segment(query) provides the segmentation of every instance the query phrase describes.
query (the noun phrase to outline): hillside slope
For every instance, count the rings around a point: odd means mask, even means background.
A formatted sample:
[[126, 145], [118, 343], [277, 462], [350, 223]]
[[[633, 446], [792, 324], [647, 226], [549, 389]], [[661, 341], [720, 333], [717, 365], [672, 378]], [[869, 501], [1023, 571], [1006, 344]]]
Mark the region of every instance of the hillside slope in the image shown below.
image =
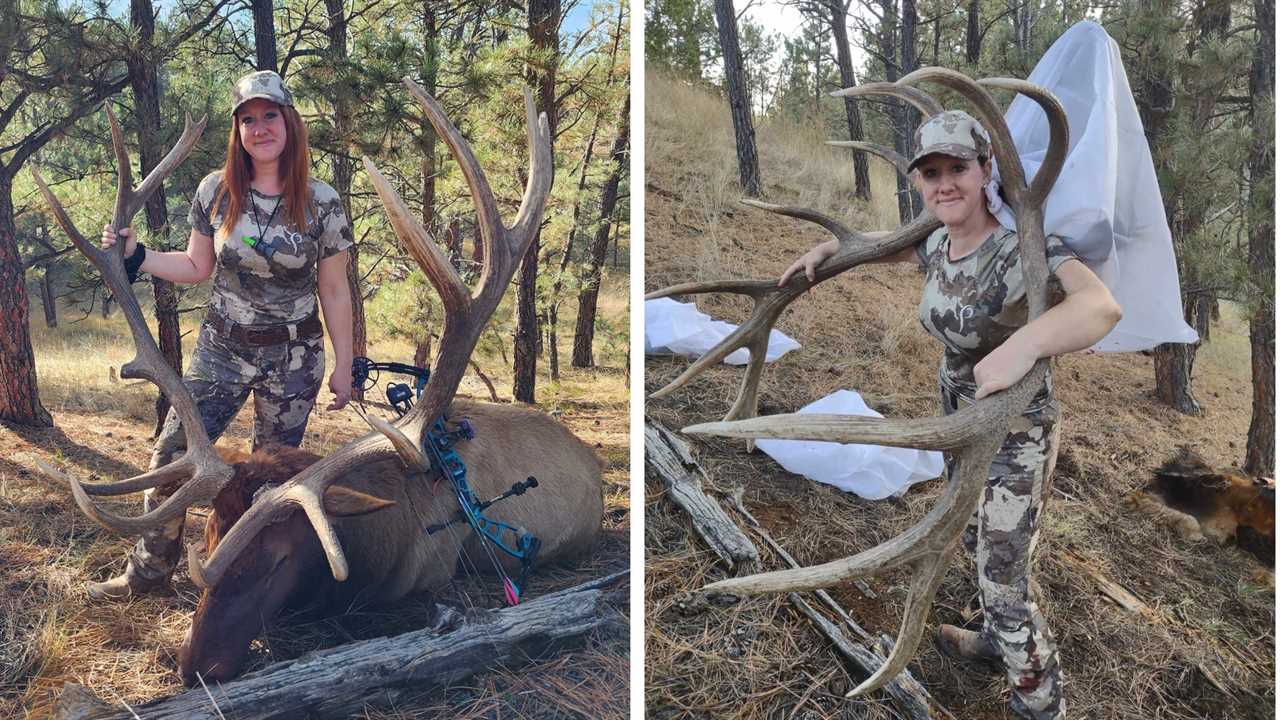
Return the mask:
[[[1071, 718], [1271, 718], [1274, 701], [1274, 587], [1270, 575], [1235, 549], [1185, 542], [1147, 516], [1135, 515], [1121, 501], [1182, 443], [1190, 443], [1212, 463], [1228, 467], [1242, 458], [1251, 404], [1247, 328], [1227, 309], [1197, 361], [1194, 388], [1206, 412], [1200, 417], [1183, 416], [1154, 401], [1151, 359], [1140, 354], [1067, 356], [1057, 362], [1055, 382], [1063, 409], [1062, 449], [1038, 554], [1037, 579], [1048, 597], [1043, 610], [1060, 643]], [[731, 606], [690, 610], [681, 595], [725, 574], [654, 479], [646, 478], [646, 700], [652, 717], [897, 717], [882, 695], [850, 702], [842, 696], [854, 684], [827, 645], [781, 597], [754, 598]], [[818, 227], [738, 205], [732, 131], [721, 101], [650, 71], [646, 85], [646, 291], [692, 280], [775, 277], [800, 253], [826, 237]], [[922, 279], [912, 267], [879, 267], [853, 270], [820, 286], [785, 312], [777, 327], [803, 346], [766, 369], [761, 385], [760, 414], [786, 413], [840, 388], [855, 388], [882, 414], [899, 417], [938, 414], [935, 382], [939, 349], [914, 319]], [[691, 441], [717, 493], [744, 487], [746, 505], [803, 565], [850, 555], [895, 535], [925, 514], [942, 487], [938, 481], [918, 485], [902, 499], [872, 503], [787, 473], [763, 454], [746, 454], [743, 442], [698, 438]], [[829, 211], [857, 229], [885, 229], [897, 225], [892, 174], [873, 159], [873, 206], [848, 205], [852, 182], [848, 156], [824, 147], [822, 129], [767, 124], [756, 129], [767, 200]], [[910, 668], [942, 704], [961, 718], [1007, 718], [1007, 682], [947, 662], [925, 641]], [[645, 412], [671, 428], [721, 418], [736, 394], [742, 370], [720, 364], [666, 400], [648, 402]], [[906, 592], [904, 572], [868, 579], [874, 599], [845, 584], [833, 591], [868, 631], [896, 635]], [[929, 637], [939, 622], [966, 623], [977, 600], [974, 559], [957, 553], [929, 617]], [[1156, 609], [1149, 618], [1125, 611], [1098, 594], [1096, 575], [1115, 581]], [[645, 375], [648, 393], [674, 379], [689, 363], [683, 358], [648, 358]], [[701, 295], [697, 307], [719, 319], [741, 322], [748, 311], [744, 299]], [[764, 554], [767, 568], [780, 567], [780, 559]]]

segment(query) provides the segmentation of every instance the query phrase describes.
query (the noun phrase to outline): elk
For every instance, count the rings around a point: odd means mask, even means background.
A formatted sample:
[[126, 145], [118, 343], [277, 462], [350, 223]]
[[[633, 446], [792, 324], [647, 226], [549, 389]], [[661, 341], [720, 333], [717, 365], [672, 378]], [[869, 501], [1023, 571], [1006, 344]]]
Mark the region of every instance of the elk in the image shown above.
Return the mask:
[[1263, 563], [1274, 567], [1275, 515], [1275, 487], [1263, 478], [1251, 478], [1234, 469], [1215, 469], [1188, 446], [1182, 446], [1177, 454], [1154, 471], [1153, 478], [1146, 486], [1130, 495], [1127, 501], [1136, 509], [1150, 514], [1174, 528], [1183, 538], [1195, 541], [1208, 539], [1220, 545], [1236, 544]]
[[[197, 675], [223, 680], [238, 673], [249, 645], [267, 618], [288, 603], [309, 598], [341, 604], [355, 597], [388, 603], [414, 592], [440, 589], [469, 557], [480, 557], [483, 543], [461, 523], [432, 534], [427, 529], [457, 518], [463, 510], [455, 494], [435, 491], [438, 475], [422, 450], [432, 424], [443, 415], [452, 423], [468, 420], [476, 439], [458, 444], [472, 490], [482, 500], [495, 497], [516, 480], [538, 477], [536, 490], [492, 506], [487, 516], [531, 533], [541, 541], [536, 560], [541, 564], [570, 560], [588, 550], [598, 534], [603, 507], [601, 464], [593, 451], [552, 418], [533, 409], [453, 399], [477, 341], [539, 227], [553, 177], [548, 123], [536, 113], [528, 90], [523, 97], [531, 162], [523, 198], [513, 225], [504, 226], [486, 176], [465, 139], [428, 94], [406, 77], [403, 83], [458, 162], [475, 203], [484, 265], [474, 291], [466, 287], [448, 260], [368, 158], [362, 160], [398, 236], [440, 294], [445, 308], [440, 348], [429, 381], [414, 407], [395, 424], [364, 415], [374, 431], [322, 457], [283, 447], [229, 465], [214, 449], [179, 375], [162, 359], [128, 284], [123, 265], [123, 242], [106, 251], [86, 242], [34, 168], [34, 179], [64, 231], [99, 270], [121, 306], [133, 335], [137, 356], [121, 368], [120, 377], [149, 379], [164, 392], [182, 420], [188, 451], [170, 464], [119, 482], [86, 484], [42, 463], [41, 470], [69, 485], [78, 508], [101, 525], [121, 534], [137, 534], [186, 512], [191, 505], [213, 503], [203, 549], [194, 544], [187, 548], [191, 577], [203, 590], [193, 622], [179, 653], [182, 677], [189, 685]], [[205, 125], [188, 120], [181, 139], [135, 191], [121, 131], [107, 106], [120, 179], [112, 227], [126, 227], [151, 192], [191, 151]], [[119, 517], [97, 506], [89, 496], [128, 494], [167, 483], [181, 485], [162, 505], [139, 517]], [[505, 573], [512, 565], [493, 556]]]
[[[958, 538], [976, 507], [992, 460], [1014, 419], [1044, 385], [1049, 359], [1040, 359], [1016, 385], [945, 417], [901, 419], [789, 414], [756, 418], [758, 389], [770, 330], [787, 305], [814, 285], [860, 264], [913, 246], [941, 225], [928, 211], [889, 233], [859, 233], [815, 210], [743, 200], [746, 205], [818, 224], [839, 239], [840, 250], [816, 269], [814, 281], [799, 272], [780, 288], [776, 280], [732, 280], [686, 283], [648, 293], [645, 299], [724, 291], [751, 297], [754, 302], [750, 318], [651, 397], [664, 398], [733, 351], [745, 347], [751, 356], [738, 395], [723, 421], [686, 426], [682, 432], [754, 439], [773, 438], [876, 444], [951, 452], [955, 461], [945, 491], [923, 519], [897, 537], [855, 555], [815, 566], [763, 573], [710, 583], [702, 591], [743, 595], [818, 589], [905, 565], [912, 570], [909, 594], [898, 638], [885, 664], [847, 695], [858, 696], [882, 687], [906, 666], [923, 636], [927, 614]], [[942, 85], [967, 99], [990, 134], [1007, 201], [1020, 228], [1019, 251], [1026, 284], [1030, 321], [1048, 309], [1046, 243], [1043, 229], [1045, 200], [1064, 162], [1069, 138], [1065, 112], [1050, 92], [1025, 80], [996, 78], [974, 81], [955, 71], [932, 67], [919, 69], [892, 83], [872, 83], [836, 91], [837, 96], [889, 96], [910, 103], [929, 118], [943, 110], [939, 102], [914, 86], [925, 81]], [[1037, 103], [1047, 115], [1050, 143], [1038, 172], [1028, 185], [1007, 126], [988, 86], [1021, 93]], [[906, 161], [891, 149], [868, 143], [831, 143], [877, 154], [906, 174]]]

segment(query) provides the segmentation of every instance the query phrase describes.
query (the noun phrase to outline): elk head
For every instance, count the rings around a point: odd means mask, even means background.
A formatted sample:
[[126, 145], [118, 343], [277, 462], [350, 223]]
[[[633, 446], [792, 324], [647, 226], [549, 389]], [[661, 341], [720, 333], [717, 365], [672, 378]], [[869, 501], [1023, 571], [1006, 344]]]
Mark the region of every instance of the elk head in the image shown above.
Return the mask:
[[[773, 280], [688, 283], [646, 294], [646, 299], [689, 293], [732, 292], [754, 298], [752, 317], [651, 397], [664, 397], [738, 348], [747, 347], [751, 358], [737, 399], [722, 422], [688, 426], [683, 432], [747, 438], [778, 438], [874, 444], [951, 451], [956, 459], [945, 492], [924, 519], [897, 537], [853, 556], [812, 567], [765, 573], [711, 583], [703, 591], [745, 594], [819, 589], [900, 566], [912, 568], [909, 597], [897, 641], [884, 665], [848, 695], [855, 696], [882, 687], [905, 667], [923, 636], [925, 618], [956, 542], [977, 505], [988, 468], [1011, 423], [1043, 385], [1049, 361], [1042, 358], [1019, 383], [946, 417], [902, 420], [826, 415], [784, 415], [756, 418], [756, 396], [770, 330], [788, 304], [812, 286], [860, 264], [916, 244], [941, 225], [927, 212], [888, 234], [858, 234], [830, 217], [811, 210], [744, 201], [747, 205], [817, 223], [839, 238], [840, 250], [817, 269], [813, 282], [799, 272], [782, 288]], [[1019, 247], [1031, 319], [1046, 310], [1048, 273], [1043, 228], [1044, 202], [1062, 166], [1068, 137], [1065, 114], [1057, 100], [1043, 88], [1015, 79], [972, 80], [956, 72], [940, 68], [922, 68], [893, 83], [876, 83], [838, 91], [839, 96], [887, 95], [909, 102], [929, 117], [941, 110], [940, 104], [913, 86], [921, 82], [936, 82], [967, 98], [990, 134], [1004, 189], [1020, 230]], [[985, 87], [1003, 88], [1027, 95], [1046, 110], [1051, 142], [1038, 173], [1028, 187], [1013, 141], [999, 109]], [[886, 158], [905, 173], [905, 162], [890, 149], [858, 142], [851, 146]]]
[[[295, 511], [263, 529], [231, 565], [220, 584], [203, 590], [190, 626], [178, 652], [179, 669], [185, 685], [192, 686], [199, 677], [220, 682], [239, 674], [252, 640], [259, 635], [265, 622], [283, 608], [300, 606], [326, 598], [335, 582], [328, 571], [325, 554], [304, 513]], [[269, 445], [248, 456], [222, 455], [235, 471], [232, 479], [213, 501], [213, 510], [206, 522], [204, 534], [205, 551], [209, 554], [253, 503], [254, 496], [264, 487], [281, 484], [321, 459], [318, 455], [288, 446]], [[335, 484], [326, 489], [323, 508], [332, 518], [362, 515], [391, 507], [395, 503]]]

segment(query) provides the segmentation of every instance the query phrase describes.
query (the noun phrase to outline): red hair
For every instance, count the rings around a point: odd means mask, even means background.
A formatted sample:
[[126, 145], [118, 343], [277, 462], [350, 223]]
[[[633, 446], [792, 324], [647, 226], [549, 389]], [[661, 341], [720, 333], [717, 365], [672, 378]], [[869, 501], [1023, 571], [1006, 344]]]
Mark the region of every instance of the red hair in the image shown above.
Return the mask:
[[[307, 211], [311, 203], [309, 188], [310, 154], [306, 127], [294, 107], [280, 105], [279, 109], [286, 127], [286, 143], [279, 159], [279, 177], [283, 185], [283, 215], [301, 232], [307, 232]], [[222, 226], [218, 232], [225, 238], [230, 235], [236, 220], [245, 209], [245, 202], [253, 175], [252, 159], [241, 143], [238, 119], [233, 118], [229, 134], [221, 187], [215, 196], [213, 208], [221, 208], [223, 197], [228, 201], [221, 214]]]

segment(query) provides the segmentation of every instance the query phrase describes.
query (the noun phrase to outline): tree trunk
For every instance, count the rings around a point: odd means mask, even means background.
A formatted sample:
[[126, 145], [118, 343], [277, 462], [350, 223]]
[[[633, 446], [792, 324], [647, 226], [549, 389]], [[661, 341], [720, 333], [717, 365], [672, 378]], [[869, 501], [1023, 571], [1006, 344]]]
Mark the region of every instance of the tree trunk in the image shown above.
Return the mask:
[[[980, 59], [982, 39], [979, 23], [979, 16], [980, 4], [979, 0], [970, 0], [967, 12], [966, 40], [966, 63], [975, 67]], [[941, 23], [940, 19], [934, 23]]]
[[619, 122], [619, 130], [611, 151], [614, 167], [602, 191], [600, 223], [590, 248], [590, 264], [578, 301], [578, 313], [575, 331], [572, 363], [575, 368], [593, 367], [593, 342], [595, 318], [602, 268], [610, 237], [611, 221], [616, 205], [620, 181], [627, 165], [630, 97], [628, 93], [625, 99]]
[[[353, 163], [348, 154], [354, 123], [352, 117], [351, 98], [340, 90], [333, 93], [334, 130], [336, 151], [331, 159], [333, 186], [339, 197], [349, 222], [353, 222], [350, 195], [353, 172]], [[358, 262], [359, 248], [354, 243], [349, 250], [346, 270], [351, 305], [352, 323], [352, 357], [367, 356], [367, 333]], [[348, 24], [343, 0], [325, 0], [328, 23], [326, 30], [328, 42], [328, 59], [342, 72], [348, 60], [347, 42]]]
[[[887, 82], [896, 82], [904, 71], [900, 69], [898, 58], [900, 52], [897, 40], [898, 28], [898, 9], [897, 0], [880, 0], [881, 14], [883, 19], [879, 34], [880, 54], [884, 60], [885, 78]], [[890, 101], [887, 105], [895, 151], [905, 157], [910, 157], [914, 134], [913, 129], [909, 128], [905, 103]], [[896, 197], [901, 224], [907, 224], [913, 216], [911, 193], [913, 189], [908, 180], [899, 173], [895, 173]]]
[[[839, 0], [827, 0], [827, 7], [830, 13], [829, 21], [836, 47], [841, 83], [843, 87], [854, 87], [857, 83], [850, 50], [846, 23], [847, 17], [847, 6]], [[862, 200], [870, 200], [871, 196], [867, 159], [863, 153], [851, 150], [853, 158], [855, 186], [855, 196]], [[861, 141], [865, 140], [860, 111], [855, 98], [843, 98], [849, 137], [853, 141]]]
[[[517, 326], [514, 340], [513, 397], [517, 402], [535, 403], [538, 345], [541, 333], [538, 324], [536, 285], [541, 238], [540, 228], [522, 260], [517, 298]], [[537, 88], [539, 110], [546, 113], [553, 144], [557, 125], [556, 76], [559, 59], [558, 30], [560, 19], [560, 0], [530, 0], [528, 7], [528, 32], [534, 51], [538, 58], [538, 67], [530, 66], [530, 79]]]
[[[595, 143], [605, 113], [601, 112], [596, 115], [579, 168], [579, 180], [574, 199], [571, 224], [559, 263], [559, 268], [552, 291], [548, 312], [549, 367], [552, 380], [558, 381], [560, 377], [558, 351], [558, 309], [564, 278], [570, 263], [577, 233], [588, 173], [593, 156]], [[620, 4], [618, 17], [614, 29], [613, 45], [611, 49], [609, 70], [606, 75], [605, 86], [612, 86], [616, 57], [621, 42], [625, 5]], [[629, 124], [629, 101], [618, 120], [621, 124]], [[616, 263], [616, 248], [615, 244], [615, 267]]]
[[751, 111], [749, 92], [746, 84], [736, 25], [736, 16], [732, 0], [714, 0], [714, 8], [725, 73], [725, 86], [734, 127], [740, 186], [744, 194], [751, 197], [760, 197], [762, 188]]
[[272, 0], [251, 0], [255, 42], [256, 70], [269, 70], [278, 72], [278, 66], [273, 11], [274, 7]]
[[42, 304], [46, 327], [52, 329], [57, 327], [57, 315], [56, 300], [52, 288], [52, 275], [53, 265], [50, 263], [44, 266], [44, 271], [41, 278], [41, 288]]
[[1244, 470], [1252, 475], [1274, 477], [1275, 441], [1275, 318], [1274, 295], [1275, 243], [1273, 210], [1274, 206], [1275, 153], [1273, 144], [1275, 67], [1274, 4], [1269, 0], [1254, 0], [1255, 18], [1259, 30], [1250, 75], [1252, 141], [1248, 161], [1250, 182], [1249, 266], [1251, 270], [1254, 299], [1258, 306], [1250, 319], [1250, 334], [1253, 398], [1252, 417], [1248, 433]]
[[[916, 0], [901, 0], [902, 28], [900, 46], [900, 72], [904, 76], [914, 71], [920, 66], [916, 49], [916, 33], [918, 22]], [[906, 151], [905, 157], [912, 157], [911, 146], [913, 141], [915, 128], [919, 126], [922, 120], [920, 113], [913, 107], [904, 103], [899, 103], [903, 120], [903, 144]], [[899, 175], [900, 182], [905, 185], [905, 197], [910, 215], [902, 221], [905, 223], [923, 211], [923, 200], [913, 185]]]
[[28, 325], [28, 298], [26, 293], [24, 267], [18, 252], [12, 201], [12, 179], [0, 173], [0, 420], [28, 426], [49, 427], [53, 425], [52, 418], [39, 401], [35, 365]]
[[[154, 16], [151, 0], [131, 0], [131, 27], [138, 32], [140, 42], [127, 58], [130, 85], [133, 92], [139, 137], [139, 177], [145, 177], [161, 161], [162, 144], [155, 141], [162, 136], [160, 110], [160, 92], [157, 77], [157, 61], [153, 53]], [[158, 346], [167, 364], [181, 377], [183, 362], [176, 290], [171, 282], [153, 276], [151, 280], [158, 331]], [[149, 236], [159, 249], [168, 250], [168, 214], [165, 190], [162, 183], [147, 201], [144, 210]], [[158, 436], [169, 409], [169, 400], [163, 393], [157, 392], [153, 437]]]

